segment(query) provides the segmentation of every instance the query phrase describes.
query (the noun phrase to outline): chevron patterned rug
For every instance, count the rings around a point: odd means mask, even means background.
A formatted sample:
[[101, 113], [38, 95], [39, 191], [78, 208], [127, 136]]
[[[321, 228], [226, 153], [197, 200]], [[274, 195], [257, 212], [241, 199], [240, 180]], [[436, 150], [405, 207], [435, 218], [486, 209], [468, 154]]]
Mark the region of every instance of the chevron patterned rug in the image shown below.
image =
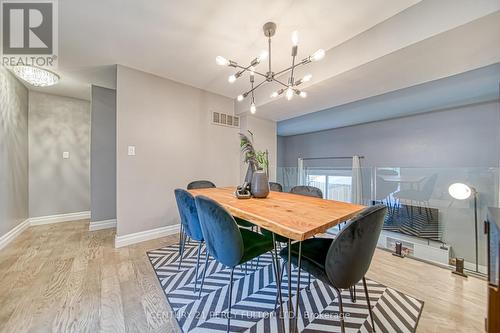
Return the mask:
[[[201, 297], [194, 293], [194, 280], [197, 250], [197, 245], [192, 243], [186, 245], [181, 268], [178, 269], [179, 252], [178, 244], [148, 252], [148, 256], [168, 301], [183, 332], [225, 332], [227, 320], [226, 314], [228, 309], [227, 298], [230, 269], [224, 267], [211, 258], [209, 262]], [[278, 332], [279, 316], [274, 312], [277, 289], [275, 281], [271, 254], [266, 254], [259, 257], [258, 266], [256, 260], [244, 267], [234, 269], [234, 278], [231, 321], [231, 332]], [[415, 332], [424, 302], [368, 279], [367, 283], [377, 332]], [[312, 279], [311, 284], [307, 289], [308, 278], [306, 273], [302, 273], [298, 325], [300, 332], [340, 332], [337, 299], [333, 289], [318, 280]], [[361, 282], [356, 287], [356, 300], [353, 304], [348, 289], [342, 292], [346, 326], [346, 332], [373, 332], [366, 304], [363, 286]], [[287, 279], [285, 275], [282, 287], [284, 309], [287, 309]], [[292, 291], [296, 288], [298, 275], [296, 268], [292, 273]], [[204, 267], [204, 248], [200, 260], [199, 275]], [[288, 333], [288, 319], [283, 322]], [[292, 304], [295, 305], [295, 298], [292, 294]]]

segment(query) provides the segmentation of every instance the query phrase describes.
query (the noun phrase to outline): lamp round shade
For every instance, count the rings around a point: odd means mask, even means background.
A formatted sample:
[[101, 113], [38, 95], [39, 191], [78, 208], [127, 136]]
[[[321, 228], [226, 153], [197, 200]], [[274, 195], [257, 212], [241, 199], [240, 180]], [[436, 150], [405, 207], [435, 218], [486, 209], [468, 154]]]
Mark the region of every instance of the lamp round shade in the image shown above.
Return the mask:
[[463, 200], [467, 199], [471, 196], [472, 192], [471, 188], [465, 184], [461, 183], [455, 183], [451, 185], [450, 184], [448, 191], [450, 195], [454, 198], [459, 200]]

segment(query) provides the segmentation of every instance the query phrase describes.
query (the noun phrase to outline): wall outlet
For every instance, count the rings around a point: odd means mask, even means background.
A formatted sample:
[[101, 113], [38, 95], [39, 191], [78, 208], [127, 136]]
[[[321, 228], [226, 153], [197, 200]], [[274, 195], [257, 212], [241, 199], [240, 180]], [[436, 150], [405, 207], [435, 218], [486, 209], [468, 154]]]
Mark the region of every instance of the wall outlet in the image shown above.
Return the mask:
[[134, 156], [136, 155], [135, 150], [135, 146], [128, 146], [128, 156]]
[[67, 151], [64, 151], [63, 154], [63, 159], [69, 159], [70, 155], [71, 154]]

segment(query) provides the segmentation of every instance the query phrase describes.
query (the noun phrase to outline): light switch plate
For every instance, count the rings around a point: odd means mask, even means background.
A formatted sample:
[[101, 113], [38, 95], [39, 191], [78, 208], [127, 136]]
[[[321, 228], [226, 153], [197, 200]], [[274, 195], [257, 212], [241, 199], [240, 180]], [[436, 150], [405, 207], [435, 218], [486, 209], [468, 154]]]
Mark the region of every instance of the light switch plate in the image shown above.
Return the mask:
[[135, 150], [135, 146], [128, 146], [128, 156], [134, 156], [136, 155]]
[[69, 159], [70, 155], [71, 154], [67, 151], [64, 151], [63, 154], [63, 159]]

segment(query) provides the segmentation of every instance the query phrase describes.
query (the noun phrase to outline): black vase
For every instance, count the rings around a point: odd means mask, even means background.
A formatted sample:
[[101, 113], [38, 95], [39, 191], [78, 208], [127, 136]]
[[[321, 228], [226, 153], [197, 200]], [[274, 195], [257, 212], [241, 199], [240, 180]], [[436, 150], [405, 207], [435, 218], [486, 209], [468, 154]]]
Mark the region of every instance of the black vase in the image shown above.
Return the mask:
[[256, 198], [266, 198], [268, 195], [270, 190], [269, 187], [269, 182], [267, 174], [262, 170], [258, 170], [253, 172], [252, 180], [251, 185], [251, 191], [252, 195]]

